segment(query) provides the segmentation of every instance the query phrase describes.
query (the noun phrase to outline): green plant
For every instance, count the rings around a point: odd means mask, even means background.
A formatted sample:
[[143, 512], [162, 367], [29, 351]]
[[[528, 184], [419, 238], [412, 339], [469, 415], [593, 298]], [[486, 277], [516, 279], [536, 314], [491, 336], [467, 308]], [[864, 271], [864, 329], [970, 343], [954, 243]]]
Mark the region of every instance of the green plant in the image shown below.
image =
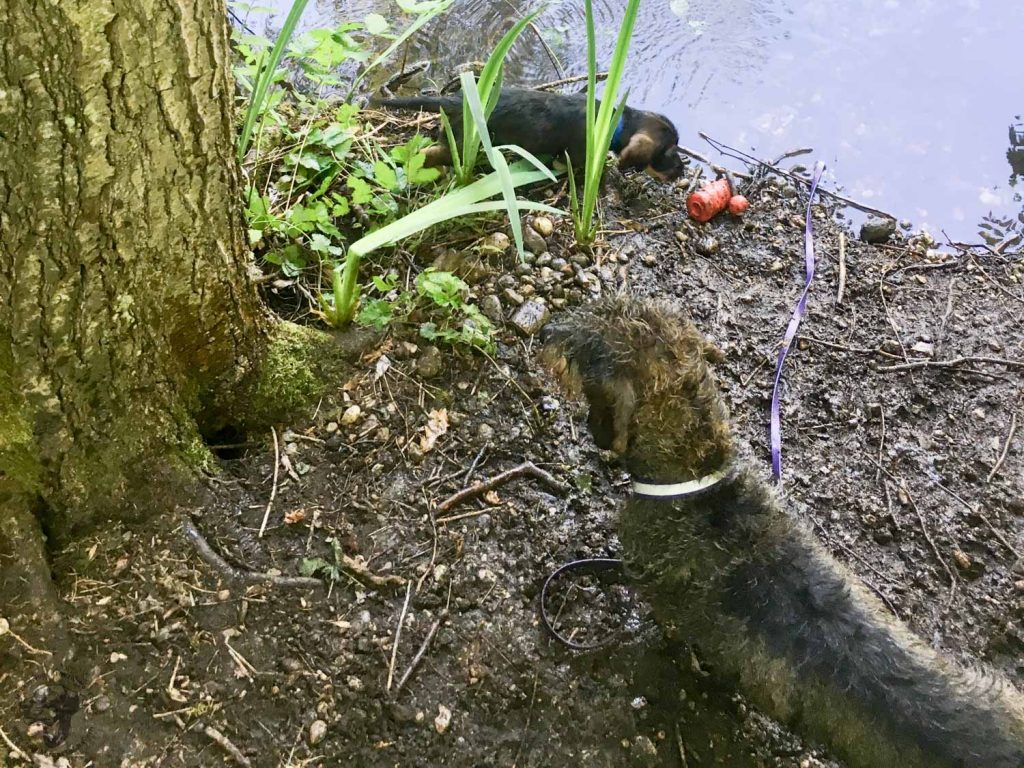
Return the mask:
[[415, 291], [399, 290], [397, 273], [393, 272], [372, 279], [373, 288], [380, 295], [365, 302], [356, 319], [359, 323], [380, 328], [405, 320], [417, 309], [425, 317], [419, 327], [420, 336], [429, 340], [481, 349], [487, 352], [494, 352], [493, 326], [475, 304], [468, 303], [469, 287], [462, 279], [450, 273], [428, 268], [415, 277]]
[[281, 58], [303, 12], [308, 0], [294, 0], [275, 44], [268, 55], [257, 67], [251, 96], [247, 105], [241, 131], [239, 136], [237, 150], [240, 162], [248, 149], [257, 118], [263, 114], [267, 92], [275, 78]]
[[[376, 37], [391, 43], [352, 79], [348, 101], [359, 83], [417, 31], [451, 6], [453, 0], [396, 0], [400, 9], [416, 18], [398, 35], [389, 33], [389, 22], [378, 13], [370, 13], [361, 21], [345, 22], [333, 28], [311, 30], [291, 39], [308, 0], [294, 0], [284, 24], [274, 44], [260, 35], [236, 35], [235, 46], [243, 60], [243, 65], [235, 69], [237, 80], [249, 94], [237, 147], [239, 159], [243, 158], [251, 143], [253, 134], [274, 111], [281, 99], [281, 91], [271, 92], [272, 84], [286, 80], [288, 72], [279, 65], [285, 57], [295, 62], [299, 70], [316, 88], [342, 86], [342, 81], [337, 72], [346, 63], [364, 64], [371, 56], [369, 43]], [[295, 89], [295, 96], [300, 103], [307, 100], [301, 89]]]
[[629, 0], [620, 28], [599, 110], [596, 109], [596, 81], [597, 69], [595, 33], [592, 0], [585, 0], [588, 51], [587, 136], [582, 199], [578, 193], [576, 181], [570, 164], [569, 175], [570, 207], [577, 243], [591, 244], [597, 236], [598, 226], [594, 218], [600, 183], [612, 138], [625, 106], [625, 96], [616, 104], [620, 83], [634, 27], [640, 0]]
[[463, 96], [462, 109], [462, 141], [461, 148], [456, 142], [450, 122], [445, 114], [441, 112], [441, 120], [451, 150], [453, 171], [459, 184], [463, 187], [472, 180], [482, 140], [487, 140], [486, 121], [496, 105], [500, 92], [503, 75], [503, 64], [514, 42], [530, 22], [539, 14], [539, 10], [519, 20], [508, 30], [492, 51], [481, 71], [479, 79], [472, 90], [485, 107], [474, 116], [470, 101], [466, 97], [470, 92], [465, 76], [466, 72], [461, 78]]
[[[362, 258], [375, 250], [395, 243], [444, 221], [460, 217], [504, 209], [507, 203], [487, 200], [502, 191], [502, 182], [495, 171], [465, 187], [450, 192], [419, 209], [367, 235], [350, 246], [344, 264], [336, 264], [332, 272], [332, 290], [330, 295], [320, 295], [321, 312], [328, 323], [337, 327], [347, 325], [353, 319], [358, 303], [358, 271]], [[531, 168], [524, 163], [518, 163], [507, 169], [513, 189], [550, 177], [550, 171]], [[515, 217], [525, 210], [543, 211], [558, 214], [559, 210], [545, 204], [519, 200], [515, 204]]]

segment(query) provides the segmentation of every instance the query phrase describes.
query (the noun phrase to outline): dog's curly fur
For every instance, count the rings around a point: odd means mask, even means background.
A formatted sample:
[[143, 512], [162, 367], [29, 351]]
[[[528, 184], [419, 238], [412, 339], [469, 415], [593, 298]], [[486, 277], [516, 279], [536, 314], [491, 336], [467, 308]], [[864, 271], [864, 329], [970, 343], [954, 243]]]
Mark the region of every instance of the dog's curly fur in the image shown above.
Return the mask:
[[736, 454], [725, 407], [708, 363], [720, 357], [685, 316], [668, 305], [619, 297], [593, 305], [545, 328], [545, 360], [571, 392], [584, 394], [591, 405], [589, 424], [597, 445], [618, 452], [635, 478], [655, 482], [685, 482], [728, 467], [726, 479], [698, 496], [664, 500], [633, 496], [621, 514], [619, 529], [627, 563], [663, 625], [703, 649], [718, 671], [733, 679], [757, 706], [811, 739], [824, 743], [853, 768], [1016, 768], [1024, 767], [1024, 697], [989, 673], [963, 669], [933, 651], [896, 619], [784, 509], [775, 495]]

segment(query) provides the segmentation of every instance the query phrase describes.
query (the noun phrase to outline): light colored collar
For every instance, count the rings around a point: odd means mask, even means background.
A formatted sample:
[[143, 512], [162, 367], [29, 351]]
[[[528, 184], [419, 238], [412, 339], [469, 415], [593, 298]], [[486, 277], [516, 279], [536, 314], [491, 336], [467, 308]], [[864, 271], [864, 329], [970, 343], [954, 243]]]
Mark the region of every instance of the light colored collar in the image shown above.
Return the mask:
[[641, 496], [657, 498], [676, 498], [689, 496], [712, 487], [721, 481], [727, 475], [724, 469], [695, 480], [666, 484], [642, 482], [634, 479], [632, 483], [632, 489], [634, 494]]

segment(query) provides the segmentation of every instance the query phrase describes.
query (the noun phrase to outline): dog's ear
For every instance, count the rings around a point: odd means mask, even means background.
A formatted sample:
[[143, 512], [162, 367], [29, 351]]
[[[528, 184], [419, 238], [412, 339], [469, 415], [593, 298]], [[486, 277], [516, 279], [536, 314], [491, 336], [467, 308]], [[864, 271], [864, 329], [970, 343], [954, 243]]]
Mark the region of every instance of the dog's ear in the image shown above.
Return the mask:
[[657, 143], [649, 134], [642, 130], [638, 130], [632, 136], [626, 145], [619, 153], [619, 165], [620, 169], [646, 168], [650, 163], [657, 148]]

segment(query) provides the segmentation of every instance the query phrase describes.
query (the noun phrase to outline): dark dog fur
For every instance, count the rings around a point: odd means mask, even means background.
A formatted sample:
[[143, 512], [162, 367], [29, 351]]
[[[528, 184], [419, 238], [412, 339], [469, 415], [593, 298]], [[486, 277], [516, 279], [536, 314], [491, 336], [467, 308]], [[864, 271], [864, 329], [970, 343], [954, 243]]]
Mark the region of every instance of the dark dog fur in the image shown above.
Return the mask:
[[[501, 91], [497, 104], [487, 122], [495, 144], [515, 144], [536, 155], [547, 155], [562, 158], [566, 152], [575, 166], [583, 163], [586, 151], [586, 94], [565, 95], [531, 90], [507, 88]], [[674, 181], [685, 170], [678, 149], [678, 133], [671, 121], [659, 114], [633, 109], [627, 106], [623, 113], [623, 128], [618, 145], [611, 148], [618, 154], [620, 169], [646, 169], [649, 174], [662, 181]], [[462, 127], [462, 95], [447, 96], [422, 96], [382, 100], [373, 103], [387, 108], [444, 112], [451, 122], [456, 141], [461, 143]], [[427, 166], [451, 165], [451, 154], [442, 131], [440, 146], [428, 150]]]
[[618, 451], [636, 479], [663, 483], [687, 481], [730, 466], [725, 479], [698, 496], [664, 500], [632, 496], [621, 515], [619, 529], [629, 571], [637, 578], [663, 626], [700, 647], [720, 672], [727, 673], [758, 707], [809, 738], [824, 743], [853, 768], [1020, 768], [1024, 763], [1024, 700], [1015, 689], [986, 673], [963, 669], [936, 653], [902, 625], [782, 507], [777, 498], [736, 455], [723, 402], [708, 364], [718, 356], [688, 319], [667, 305], [615, 298], [547, 327], [545, 358], [571, 391], [582, 392], [590, 403], [590, 427], [598, 445]]

